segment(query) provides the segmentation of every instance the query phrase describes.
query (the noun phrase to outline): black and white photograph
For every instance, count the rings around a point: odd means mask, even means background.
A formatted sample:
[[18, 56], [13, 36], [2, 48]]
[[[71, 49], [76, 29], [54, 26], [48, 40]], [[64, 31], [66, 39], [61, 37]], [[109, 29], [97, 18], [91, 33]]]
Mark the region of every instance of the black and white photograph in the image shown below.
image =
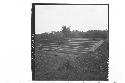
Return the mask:
[[125, 0], [65, 0], [1, 0], [0, 3], [0, 35], [1, 40], [0, 41], [0, 83], [60, 83], [125, 83], [125, 10], [124, 12], [125, 4], [124, 6]]
[[109, 28], [109, 4], [64, 4], [52, 3], [54, 4], [46, 3], [32, 3], [32, 7], [31, 28], [31, 57], [32, 57], [31, 61], [32, 71], [32, 80], [39, 81], [108, 81], [109, 79]]

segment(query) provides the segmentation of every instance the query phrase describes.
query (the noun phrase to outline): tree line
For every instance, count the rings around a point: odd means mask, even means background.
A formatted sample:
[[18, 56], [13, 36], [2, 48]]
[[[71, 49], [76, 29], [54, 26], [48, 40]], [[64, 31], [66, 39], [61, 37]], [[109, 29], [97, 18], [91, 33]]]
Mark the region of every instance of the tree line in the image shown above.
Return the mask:
[[108, 30], [89, 30], [85, 32], [83, 31], [74, 30], [72, 31], [71, 32], [70, 27], [64, 26], [61, 27], [63, 28], [59, 31], [52, 31], [51, 33], [47, 33], [47, 32], [39, 34], [35, 34], [35, 40], [37, 43], [40, 42], [42, 43], [43, 41], [43, 43], [49, 41], [59, 41], [59, 42], [63, 41], [68, 38], [99, 38], [108, 39]]

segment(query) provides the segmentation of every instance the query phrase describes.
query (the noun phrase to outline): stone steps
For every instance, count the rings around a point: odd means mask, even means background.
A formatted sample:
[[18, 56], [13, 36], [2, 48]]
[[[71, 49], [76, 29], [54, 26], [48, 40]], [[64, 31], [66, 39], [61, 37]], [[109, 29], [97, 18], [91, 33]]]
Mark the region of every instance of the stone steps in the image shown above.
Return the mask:
[[98, 47], [98, 45], [99, 41], [94, 41], [87, 39], [77, 38], [73, 38], [69, 40], [64, 44], [62, 45], [58, 45], [55, 43], [49, 43], [48, 45], [44, 45], [43, 48], [45, 48], [41, 50], [54, 50], [58, 52], [71, 53], [77, 53], [75, 54], [82, 53], [86, 53], [96, 48], [94, 46]]

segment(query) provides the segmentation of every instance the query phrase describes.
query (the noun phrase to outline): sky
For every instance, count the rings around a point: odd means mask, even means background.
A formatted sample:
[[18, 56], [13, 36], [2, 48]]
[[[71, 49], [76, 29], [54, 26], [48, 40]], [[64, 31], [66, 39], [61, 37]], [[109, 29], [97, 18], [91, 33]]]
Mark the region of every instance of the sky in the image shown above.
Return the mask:
[[70, 29], [71, 30], [88, 31], [86, 30], [103, 30], [108, 29], [108, 6], [106, 5], [36, 5], [35, 8], [35, 33], [38, 34], [46, 32], [56, 31], [60, 31], [62, 26], [65, 25], [68, 27], [69, 26], [71, 26]]

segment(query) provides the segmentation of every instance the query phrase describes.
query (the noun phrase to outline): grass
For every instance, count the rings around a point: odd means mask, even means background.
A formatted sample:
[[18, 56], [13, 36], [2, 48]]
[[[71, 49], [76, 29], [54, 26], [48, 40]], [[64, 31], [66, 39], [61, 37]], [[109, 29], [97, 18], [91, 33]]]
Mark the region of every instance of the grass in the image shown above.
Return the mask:
[[84, 80], [88, 81], [87, 80], [91, 81], [96, 80], [96, 81], [101, 80], [108, 80], [108, 63], [107, 65], [108, 59], [108, 43], [106, 40], [103, 45], [96, 50], [95, 52], [84, 54], [76, 55], [78, 54], [70, 54], [60, 53], [53, 51], [47, 52], [49, 51], [43, 51], [36, 49], [35, 50], [35, 80], [73, 80]]

